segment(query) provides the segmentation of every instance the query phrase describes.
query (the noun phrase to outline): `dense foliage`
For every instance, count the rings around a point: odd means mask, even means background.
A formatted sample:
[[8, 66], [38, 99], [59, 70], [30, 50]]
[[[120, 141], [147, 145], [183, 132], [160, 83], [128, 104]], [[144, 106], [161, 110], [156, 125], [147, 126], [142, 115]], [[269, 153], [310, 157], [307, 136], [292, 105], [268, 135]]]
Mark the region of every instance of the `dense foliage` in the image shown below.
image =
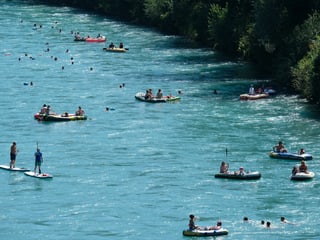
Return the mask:
[[196, 0], [71, 0], [41, 0], [48, 4], [62, 4], [100, 12], [107, 15], [135, 23], [154, 27], [168, 34], [183, 35], [221, 51], [238, 56], [254, 63], [262, 71], [272, 75], [279, 88], [296, 91], [311, 102], [320, 103], [320, 41], [319, 37], [320, 29], [320, 0]]

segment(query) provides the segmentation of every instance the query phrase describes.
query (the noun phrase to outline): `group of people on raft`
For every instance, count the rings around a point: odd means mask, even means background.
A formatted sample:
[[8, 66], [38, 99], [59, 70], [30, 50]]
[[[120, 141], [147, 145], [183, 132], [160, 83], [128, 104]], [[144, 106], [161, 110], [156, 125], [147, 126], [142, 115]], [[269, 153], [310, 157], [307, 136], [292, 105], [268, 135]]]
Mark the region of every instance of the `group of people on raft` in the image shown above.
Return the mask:
[[[281, 153], [286, 153], [288, 152], [286, 148], [282, 142], [283, 141], [279, 141], [278, 143], [279, 144], [273, 147], [274, 152]], [[298, 153], [300, 155], [304, 154], [306, 153], [304, 149], [302, 148], [301, 148]]]
[[[299, 167], [295, 166], [293, 167], [292, 171], [292, 175], [294, 175], [299, 172], [303, 172], [307, 174], [308, 174], [308, 168], [304, 160], [302, 160], [300, 165]], [[280, 153], [286, 153], [287, 151], [287, 150], [281, 140], [280, 142], [279, 140], [278, 145], [277, 145], [273, 147], [274, 151]], [[222, 160], [220, 167], [220, 173], [229, 173], [229, 164], [223, 161]], [[240, 166], [239, 171], [235, 171], [234, 174], [244, 176], [246, 173], [243, 167], [241, 167]], [[305, 151], [302, 147], [299, 151], [299, 153], [300, 155], [305, 154]]]
[[[88, 38], [92, 38], [91, 37], [90, 35], [87, 35], [87, 37], [81, 37], [80, 33], [78, 31], [74, 36], [75, 40], [80, 41], [84, 41]], [[97, 39], [101, 39], [105, 38], [104, 36], [99, 33], [96, 37]]]
[[[55, 112], [51, 112], [51, 108], [50, 105], [48, 105], [44, 104], [41, 109], [39, 113], [41, 114], [39, 115], [56, 115], [56, 113]], [[84, 110], [79, 106], [75, 113], [76, 116], [84, 116], [85, 114]], [[64, 117], [68, 117], [70, 113], [66, 112], [61, 115]]]
[[[292, 170], [292, 174], [293, 176], [300, 172], [302, 172], [308, 174], [308, 168], [304, 160], [302, 160], [300, 166], [294, 166]], [[287, 150], [281, 140], [280, 142], [279, 140], [278, 145], [277, 145], [273, 147], [274, 151], [280, 153], [287, 153]], [[306, 153], [304, 149], [302, 148], [301, 148], [298, 153], [300, 155], [304, 154]]]
[[158, 89], [158, 91], [156, 95], [153, 95], [152, 89], [147, 89], [144, 97], [145, 97], [146, 100], [155, 99], [153, 98], [158, 99], [162, 99], [163, 97], [163, 93], [161, 89]]
[[[111, 49], [116, 48], [116, 47], [112, 41], [109, 45], [109, 49], [110, 47]], [[125, 48], [124, 47], [123, 43], [121, 42], [120, 41], [119, 48], [121, 49]]]
[[[229, 173], [229, 164], [223, 161], [222, 160], [220, 167], [220, 173], [227, 173], [225, 174]], [[234, 171], [234, 174], [242, 176], [244, 176], [246, 173], [243, 167], [241, 167], [240, 166], [239, 171]]]
[[298, 173], [303, 173], [308, 174], [309, 172], [308, 173], [308, 168], [304, 160], [302, 160], [300, 166], [298, 167], [299, 166], [294, 166], [292, 170], [292, 174], [293, 176], [297, 174]]
[[222, 228], [222, 222], [220, 221], [219, 220], [215, 226], [213, 226], [201, 227], [197, 225], [195, 225], [196, 216], [192, 215], [193, 214], [189, 215], [189, 230], [192, 231], [197, 229], [198, 230], [218, 230]]

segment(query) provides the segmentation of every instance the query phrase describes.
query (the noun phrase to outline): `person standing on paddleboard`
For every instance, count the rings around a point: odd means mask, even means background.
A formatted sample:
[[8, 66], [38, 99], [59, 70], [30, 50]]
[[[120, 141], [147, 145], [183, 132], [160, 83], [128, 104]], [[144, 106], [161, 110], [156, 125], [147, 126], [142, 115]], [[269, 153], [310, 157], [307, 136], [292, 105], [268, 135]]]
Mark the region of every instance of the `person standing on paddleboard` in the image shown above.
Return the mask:
[[38, 167], [39, 174], [41, 174], [41, 165], [43, 161], [42, 153], [41, 153], [39, 148], [37, 148], [37, 151], [35, 153], [35, 164], [34, 171], [35, 175]]
[[13, 142], [10, 149], [10, 169], [15, 168], [16, 159], [17, 151], [16, 146], [16, 142]]

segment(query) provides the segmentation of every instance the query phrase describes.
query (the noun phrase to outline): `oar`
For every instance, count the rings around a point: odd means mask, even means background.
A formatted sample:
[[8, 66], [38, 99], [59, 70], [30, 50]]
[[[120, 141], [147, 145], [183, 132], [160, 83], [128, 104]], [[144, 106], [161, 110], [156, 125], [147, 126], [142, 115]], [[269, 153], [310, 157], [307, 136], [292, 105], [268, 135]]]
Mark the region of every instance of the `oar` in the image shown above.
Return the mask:
[[229, 170], [228, 156], [228, 149], [226, 148], [225, 152], [226, 150], [226, 162], [228, 170]]
[[130, 48], [126, 48], [124, 49], [128, 51], [129, 49]]

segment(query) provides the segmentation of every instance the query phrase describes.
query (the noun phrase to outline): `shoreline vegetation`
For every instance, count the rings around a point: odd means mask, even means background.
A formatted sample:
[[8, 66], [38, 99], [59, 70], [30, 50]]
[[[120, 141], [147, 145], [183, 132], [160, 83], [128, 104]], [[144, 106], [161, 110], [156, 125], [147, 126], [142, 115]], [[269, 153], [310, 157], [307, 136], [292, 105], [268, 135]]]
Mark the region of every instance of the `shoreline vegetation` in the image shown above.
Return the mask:
[[261, 0], [257, 1], [247, 0], [240, 1], [228, 0], [201, 0], [195, 1], [185, 0], [74, 0], [33, 0], [32, 4], [43, 4], [59, 6], [68, 6], [93, 12], [133, 24], [154, 28], [165, 34], [183, 36], [198, 42], [203, 46], [212, 48], [227, 55], [236, 57], [253, 63], [258, 71], [269, 76], [273, 79], [272, 84], [281, 91], [298, 94], [313, 104], [320, 104], [320, 1], [316, 0], [305, 1], [299, 0]]

